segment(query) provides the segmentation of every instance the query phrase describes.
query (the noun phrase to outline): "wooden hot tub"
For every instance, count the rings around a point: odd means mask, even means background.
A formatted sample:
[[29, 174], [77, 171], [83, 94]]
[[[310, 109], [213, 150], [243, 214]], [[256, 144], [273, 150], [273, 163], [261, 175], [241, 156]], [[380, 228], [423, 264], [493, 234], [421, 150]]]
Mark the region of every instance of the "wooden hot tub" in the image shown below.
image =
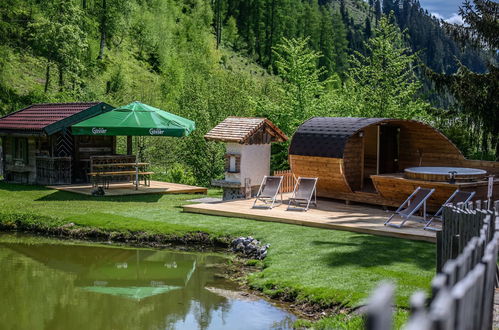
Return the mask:
[[411, 167], [404, 170], [405, 174], [404, 175], [406, 178], [415, 180], [432, 181], [445, 182], [450, 180], [453, 173], [454, 179], [459, 182], [464, 182], [477, 181], [482, 179], [486, 176], [487, 172], [484, 170], [472, 168], [456, 167]]

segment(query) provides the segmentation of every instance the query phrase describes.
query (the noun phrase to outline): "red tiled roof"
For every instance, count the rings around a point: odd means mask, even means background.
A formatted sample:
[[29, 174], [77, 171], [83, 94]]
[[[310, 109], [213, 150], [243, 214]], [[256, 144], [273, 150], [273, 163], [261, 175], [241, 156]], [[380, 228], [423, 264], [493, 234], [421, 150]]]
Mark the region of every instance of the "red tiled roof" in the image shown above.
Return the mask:
[[44, 128], [61, 120], [76, 114], [82, 111], [99, 104], [99, 102], [86, 102], [84, 103], [57, 103], [35, 104], [23, 109], [0, 118], [0, 130], [19, 130], [33, 132], [42, 132]]

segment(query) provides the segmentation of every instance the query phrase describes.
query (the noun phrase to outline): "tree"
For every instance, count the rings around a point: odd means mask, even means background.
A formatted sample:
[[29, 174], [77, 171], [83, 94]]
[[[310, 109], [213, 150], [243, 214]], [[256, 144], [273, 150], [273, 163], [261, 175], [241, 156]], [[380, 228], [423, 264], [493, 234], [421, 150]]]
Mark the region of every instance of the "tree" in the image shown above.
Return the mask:
[[369, 18], [370, 17], [366, 17], [365, 23], [364, 34], [365, 40], [367, 40], [372, 36], [372, 32], [371, 21]]
[[285, 103], [273, 120], [287, 134], [292, 134], [303, 121], [317, 113], [320, 106], [320, 96], [326, 88], [328, 81], [321, 79], [325, 72], [325, 67], [317, 67], [318, 60], [322, 55], [318, 52], [310, 50], [307, 45], [309, 38], [291, 39], [283, 38], [282, 42], [275, 47], [274, 52], [276, 59], [276, 65], [279, 77], [284, 81], [281, 86], [284, 92]]
[[[480, 74], [472, 71], [460, 62], [458, 64], [459, 69], [456, 74], [450, 75], [438, 74], [430, 71], [430, 75], [436, 83], [440, 90], [449, 91], [453, 94], [464, 115], [470, 117], [475, 124], [482, 128], [482, 151], [487, 153], [490, 140], [495, 153], [495, 158], [499, 161], [499, 67], [490, 60], [488, 66], [488, 72]], [[471, 45], [476, 48], [489, 50], [493, 56], [497, 54], [499, 46], [499, 3], [488, 0], [474, 0], [473, 5], [467, 0], [460, 9], [459, 13], [463, 18], [465, 24], [461, 25], [446, 24], [446, 28], [456, 40], [463, 44]]]
[[403, 35], [398, 27], [389, 23], [389, 18], [383, 17], [374, 32], [375, 37], [368, 40], [365, 44], [367, 55], [356, 53], [351, 62], [351, 68], [348, 73], [347, 92], [351, 100], [356, 99], [359, 106], [352, 110], [352, 115], [366, 117], [384, 117], [408, 119], [425, 117], [430, 104], [417, 97], [422, 84], [417, 80], [414, 70], [418, 59], [416, 54], [411, 53], [409, 48], [405, 46]]
[[375, 3], [375, 11], [376, 23], [378, 23], [381, 18], [382, 13], [380, 0], [376, 0]]
[[214, 24], [216, 40], [216, 48], [218, 49], [222, 40], [222, 0], [214, 0], [213, 6], [214, 14]]
[[[277, 102], [264, 97], [255, 100], [257, 116], [266, 116], [288, 135], [291, 136], [302, 122], [311, 117], [316, 116], [324, 112], [324, 101], [322, 97], [331, 79], [323, 79], [326, 72], [325, 67], [318, 67], [318, 62], [321, 57], [319, 52], [311, 50], [308, 45], [308, 38], [290, 39], [284, 38], [274, 49], [275, 63], [280, 80], [278, 89], [279, 93]], [[272, 169], [288, 169], [287, 154], [288, 143], [272, 145]]]
[[127, 22], [131, 12], [131, 1], [127, 0], [101, 0], [100, 5], [97, 5], [97, 14], [99, 18], [100, 45], [98, 59], [103, 59], [106, 46], [111, 38], [115, 37], [119, 34], [125, 34], [127, 30]]
[[67, 75], [72, 81], [74, 86], [77, 83], [83, 71], [83, 56], [88, 48], [87, 37], [82, 28], [82, 14], [80, 9], [70, 0], [60, 0], [50, 6], [46, 10], [51, 14], [57, 13], [55, 20], [45, 16], [35, 23], [30, 24], [28, 28], [31, 32], [32, 49], [34, 53], [47, 59], [46, 70], [45, 92], [47, 92], [51, 76], [51, 66], [56, 65], [59, 72], [59, 90], [63, 91], [65, 83], [64, 75]]

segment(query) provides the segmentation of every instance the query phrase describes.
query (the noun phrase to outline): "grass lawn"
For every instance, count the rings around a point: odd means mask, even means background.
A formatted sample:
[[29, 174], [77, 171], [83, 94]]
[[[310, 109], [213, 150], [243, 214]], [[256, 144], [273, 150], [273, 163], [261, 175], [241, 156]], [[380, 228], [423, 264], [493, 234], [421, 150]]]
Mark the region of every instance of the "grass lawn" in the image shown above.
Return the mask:
[[[358, 306], [380, 280], [391, 280], [397, 284], [397, 305], [407, 308], [409, 296], [418, 289], [428, 290], [435, 271], [435, 244], [347, 232], [233, 218], [184, 213], [180, 206], [196, 196], [192, 195], [143, 195], [116, 197], [91, 197], [37, 187], [0, 183], [0, 219], [11, 213], [29, 213], [54, 217], [65, 223], [72, 222], [79, 226], [94, 226], [109, 230], [138, 230], [162, 233], [185, 233], [196, 230], [203, 231], [215, 236], [230, 236], [249, 235], [271, 245], [268, 256], [265, 260], [263, 271], [251, 274], [248, 279], [250, 285], [270, 295], [287, 294], [299, 300], [316, 302], [325, 306], [338, 303], [348, 307]], [[217, 195], [218, 191], [210, 190], [209, 195]]]

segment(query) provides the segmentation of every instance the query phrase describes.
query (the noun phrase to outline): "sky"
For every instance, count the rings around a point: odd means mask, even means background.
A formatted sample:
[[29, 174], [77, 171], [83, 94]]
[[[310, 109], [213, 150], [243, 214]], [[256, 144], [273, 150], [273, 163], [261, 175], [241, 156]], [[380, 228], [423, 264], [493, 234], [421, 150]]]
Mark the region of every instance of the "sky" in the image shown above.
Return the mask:
[[461, 6], [464, 0], [419, 0], [422, 7], [432, 14], [437, 17], [445, 20], [451, 23], [462, 23], [461, 17], [457, 14], [459, 6]]

